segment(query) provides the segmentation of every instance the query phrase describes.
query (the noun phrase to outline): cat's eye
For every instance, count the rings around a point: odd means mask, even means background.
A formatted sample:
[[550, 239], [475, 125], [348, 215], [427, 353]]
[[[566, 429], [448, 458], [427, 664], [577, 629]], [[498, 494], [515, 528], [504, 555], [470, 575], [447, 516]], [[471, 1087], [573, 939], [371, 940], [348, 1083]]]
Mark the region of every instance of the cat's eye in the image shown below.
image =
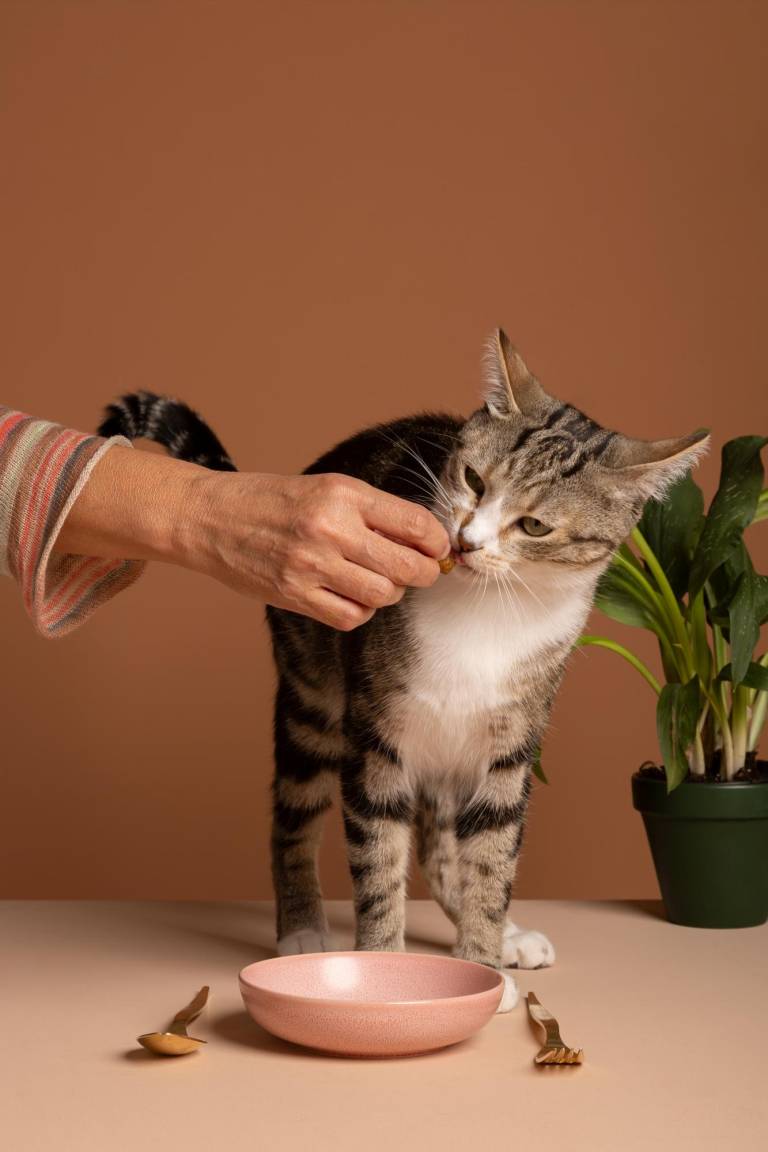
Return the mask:
[[530, 536], [535, 537], [540, 537], [548, 535], [552, 532], [552, 528], [545, 524], [537, 518], [526, 516], [518, 522], [525, 533]]
[[471, 466], [467, 465], [465, 469], [464, 477], [467, 484], [478, 496], [482, 496], [484, 489], [484, 483], [479, 475]]

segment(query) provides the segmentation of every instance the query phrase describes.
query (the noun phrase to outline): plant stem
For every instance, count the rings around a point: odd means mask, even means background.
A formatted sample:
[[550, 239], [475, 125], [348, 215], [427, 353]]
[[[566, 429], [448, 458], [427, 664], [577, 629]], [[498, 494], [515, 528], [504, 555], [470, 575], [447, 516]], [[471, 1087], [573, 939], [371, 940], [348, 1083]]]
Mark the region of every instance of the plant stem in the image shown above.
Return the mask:
[[712, 624], [715, 653], [715, 675], [718, 675], [727, 662], [727, 654], [726, 645], [722, 630], [720, 626], [716, 624]]
[[[708, 694], [720, 733], [723, 773], [726, 779], [731, 779], [734, 771], [734, 751], [729, 716], [728, 687], [723, 681], [708, 684]], [[715, 657], [715, 666], [713, 672], [715, 679], [728, 660], [728, 651], [721, 627], [713, 622], [712, 628]], [[715, 604], [715, 596], [708, 581], [705, 585], [705, 594], [712, 608]]]
[[623, 578], [626, 587], [649, 614], [650, 618], [648, 628], [656, 634], [667, 662], [677, 668], [680, 683], [690, 679], [689, 670], [684, 655], [676, 644], [676, 633], [661, 595], [652, 585], [632, 553], [627, 546], [626, 553], [632, 558], [630, 562], [620, 551], [614, 558], [617, 569], [617, 575]]
[[635, 527], [630, 535], [644, 559], [655, 580], [665, 606], [668, 618], [686, 666], [686, 680], [691, 678], [696, 672], [694, 665], [689, 638], [679, 603], [658, 560], [639, 529]]
[[733, 767], [735, 771], [742, 769], [745, 764], [747, 745], [747, 690], [741, 685], [737, 685], [733, 691], [733, 700], [731, 716], [731, 724], [733, 736]]
[[618, 654], [635, 668], [652, 688], [658, 696], [661, 691], [661, 687], [658, 681], [648, 667], [637, 657], [623, 646], [607, 638], [591, 635], [582, 635], [576, 643], [577, 646], [597, 646], [605, 648]]
[[[759, 690], [755, 695], [747, 739], [747, 751], [751, 752], [756, 751], [760, 737], [768, 712], [768, 691]], [[768, 667], [768, 653], [765, 653], [758, 662], [764, 667]]]
[[752, 523], [755, 523], [763, 520], [768, 519], [768, 489], [766, 489], [761, 492], [753, 518]]
[[747, 751], [756, 753], [762, 730], [768, 714], [768, 692], [762, 691], [758, 693], [756, 702], [753, 707], [747, 738]]
[[623, 541], [619, 547], [617, 554], [621, 556], [625, 561], [631, 565], [642, 574], [642, 566], [639, 560], [626, 541]]
[[638, 565], [630, 563], [621, 553], [615, 553], [614, 561], [628, 582], [635, 585], [637, 598], [641, 600], [646, 606], [657, 614], [661, 609], [663, 617], [663, 606], [659, 601], [659, 596], [644, 573]]
[[725, 682], [706, 686], [706, 693], [717, 721], [716, 727], [719, 728], [721, 743], [723, 771], [726, 779], [730, 780], [734, 772], [734, 751], [727, 699], [725, 695]]
[[705, 701], [705, 704], [698, 721], [690, 761], [690, 770], [692, 774], [702, 777], [705, 775], [706, 767], [706, 762], [702, 737], [702, 732], [709, 712], [710, 706], [709, 701]]
[[727, 712], [724, 712], [718, 716], [720, 724], [722, 743], [722, 758], [723, 774], [726, 780], [731, 780], [734, 774], [734, 752], [732, 735]]
[[691, 774], [702, 778], [705, 774], [705, 764], [703, 744], [701, 734], [697, 731], [691, 750], [689, 762], [689, 769]]
[[[633, 564], [617, 554], [615, 578], [647, 613], [646, 627], [655, 634], [662, 650], [662, 657], [677, 669], [680, 682], [684, 681], [687, 669], [680, 657], [679, 650], [674, 645], [674, 634], [670, 628], [664, 608], [659, 595], [653, 588], [639, 566], [639, 562], [633, 557]], [[627, 555], [634, 556], [627, 547]]]

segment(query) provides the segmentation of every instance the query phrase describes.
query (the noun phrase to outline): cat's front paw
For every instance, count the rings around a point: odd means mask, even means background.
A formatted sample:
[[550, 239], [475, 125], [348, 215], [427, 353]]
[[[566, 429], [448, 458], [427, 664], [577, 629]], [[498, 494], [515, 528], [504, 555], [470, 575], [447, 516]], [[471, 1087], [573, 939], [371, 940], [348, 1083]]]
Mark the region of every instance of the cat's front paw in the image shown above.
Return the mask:
[[302, 929], [285, 935], [277, 941], [277, 952], [279, 956], [294, 955], [306, 953], [331, 952], [336, 950], [329, 934], [312, 929]]
[[517, 1005], [519, 997], [519, 990], [515, 978], [508, 972], [501, 972], [504, 980], [504, 990], [497, 1010], [497, 1014], [506, 1013], [510, 1011]]
[[548, 938], [538, 931], [520, 929], [515, 923], [507, 922], [504, 931], [502, 962], [505, 967], [532, 969], [550, 966], [555, 962], [555, 950]]

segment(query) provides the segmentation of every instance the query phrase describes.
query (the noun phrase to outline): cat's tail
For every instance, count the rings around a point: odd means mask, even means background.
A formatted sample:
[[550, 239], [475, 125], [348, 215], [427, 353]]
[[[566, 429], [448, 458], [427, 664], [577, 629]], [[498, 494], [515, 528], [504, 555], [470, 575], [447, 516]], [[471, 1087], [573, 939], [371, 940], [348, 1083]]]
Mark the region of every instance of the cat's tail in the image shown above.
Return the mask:
[[214, 470], [237, 471], [236, 467], [214, 432], [198, 414], [184, 403], [169, 397], [144, 391], [123, 396], [105, 409], [105, 417], [98, 429], [99, 436], [122, 435], [129, 439], [143, 438], [155, 441], [163, 445], [173, 457], [195, 463]]

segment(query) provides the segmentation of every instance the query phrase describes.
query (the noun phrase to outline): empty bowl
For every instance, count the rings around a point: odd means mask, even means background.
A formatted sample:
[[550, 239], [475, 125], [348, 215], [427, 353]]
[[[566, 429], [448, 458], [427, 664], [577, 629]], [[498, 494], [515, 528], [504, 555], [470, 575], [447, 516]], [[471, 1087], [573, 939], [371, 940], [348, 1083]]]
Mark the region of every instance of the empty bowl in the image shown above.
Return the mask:
[[354, 951], [283, 956], [254, 963], [243, 969], [239, 976], [241, 994], [248, 1012], [259, 1025], [282, 1039], [338, 1055], [364, 1057], [402, 1056], [424, 1053], [462, 1041], [479, 1030], [495, 1014], [505, 985], [501, 973], [477, 963], [442, 956], [408, 953]]

